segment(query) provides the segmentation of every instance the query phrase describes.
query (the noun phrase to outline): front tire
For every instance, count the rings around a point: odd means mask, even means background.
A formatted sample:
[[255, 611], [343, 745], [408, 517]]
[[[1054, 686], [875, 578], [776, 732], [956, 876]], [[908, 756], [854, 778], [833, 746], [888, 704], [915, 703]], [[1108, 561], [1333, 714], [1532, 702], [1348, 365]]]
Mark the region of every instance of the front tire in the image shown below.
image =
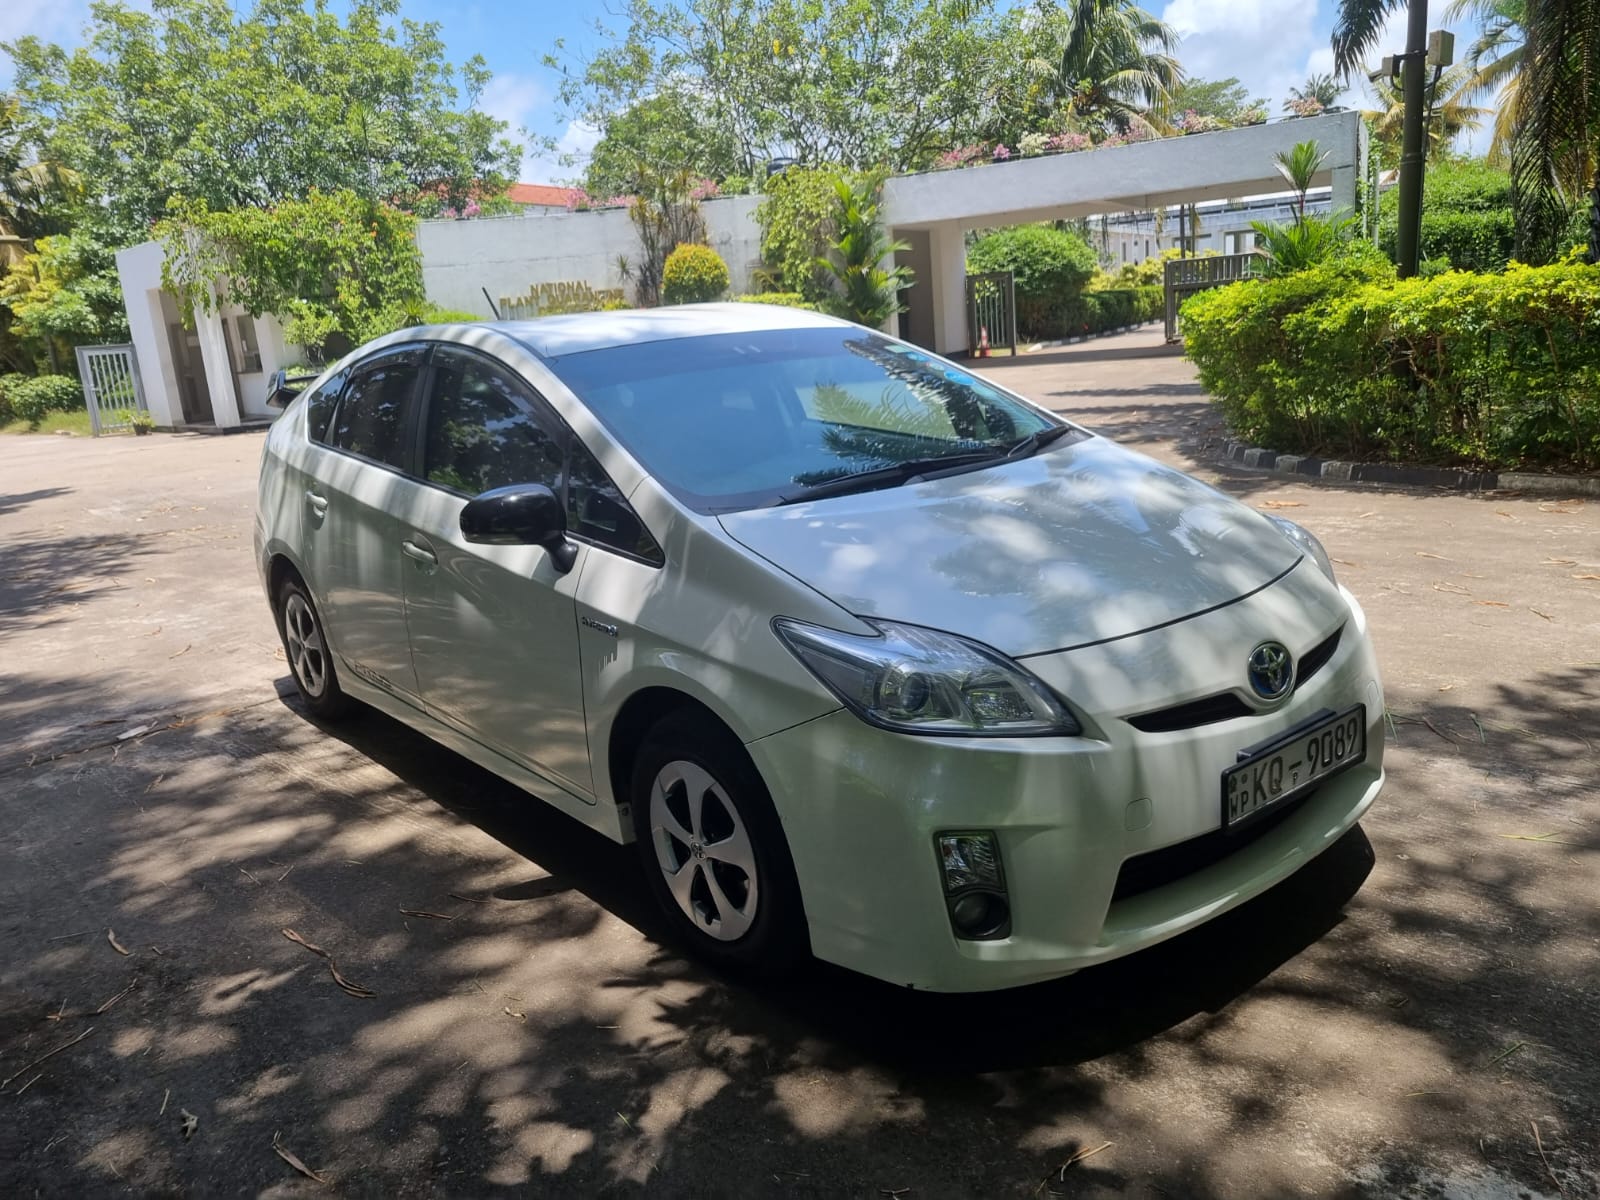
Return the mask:
[[647, 734], [634, 767], [631, 791], [637, 848], [649, 887], [677, 936], [697, 954], [716, 963], [753, 969], [769, 975], [791, 972], [807, 959], [809, 949], [798, 885], [785, 838], [765, 785], [736, 737], [709, 719], [678, 713], [661, 721]]
[[303, 582], [291, 575], [280, 584], [275, 605], [278, 626], [293, 678], [302, 701], [312, 715], [325, 720], [333, 720], [348, 714], [353, 703], [341, 688], [320, 616]]

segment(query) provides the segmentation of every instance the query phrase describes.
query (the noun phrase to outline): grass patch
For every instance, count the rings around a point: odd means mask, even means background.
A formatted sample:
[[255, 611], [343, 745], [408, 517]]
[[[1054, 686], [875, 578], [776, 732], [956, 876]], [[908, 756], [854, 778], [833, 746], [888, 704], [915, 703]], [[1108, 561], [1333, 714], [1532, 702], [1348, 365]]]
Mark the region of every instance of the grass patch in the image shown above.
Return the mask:
[[81, 436], [92, 436], [92, 427], [89, 413], [85, 409], [72, 412], [53, 412], [46, 414], [36, 425], [22, 419], [0, 425], [0, 434], [20, 434], [39, 433], [50, 434], [65, 432]]

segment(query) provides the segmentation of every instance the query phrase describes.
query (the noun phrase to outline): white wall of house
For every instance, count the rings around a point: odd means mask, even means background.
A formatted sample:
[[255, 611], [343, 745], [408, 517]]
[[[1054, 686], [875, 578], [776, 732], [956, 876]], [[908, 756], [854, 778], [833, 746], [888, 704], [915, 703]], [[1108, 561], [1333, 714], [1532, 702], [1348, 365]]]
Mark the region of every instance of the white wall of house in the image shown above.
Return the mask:
[[280, 367], [299, 360], [302, 351], [286, 342], [280, 322], [270, 315], [254, 318], [235, 305], [215, 313], [191, 312], [188, 327], [182, 327], [173, 297], [162, 290], [161, 273], [164, 256], [160, 243], [149, 241], [117, 252], [116, 263], [145, 397], [155, 424], [162, 429], [208, 424], [225, 429], [276, 415], [265, 403], [267, 378]]
[[[625, 209], [596, 211], [554, 211], [485, 219], [423, 221], [417, 230], [427, 300], [442, 307], [492, 316], [482, 291], [485, 287], [498, 304], [502, 297], [522, 295], [534, 284], [568, 281], [588, 283], [593, 288], [629, 288], [619, 271], [618, 256], [637, 262], [640, 256], [638, 236]], [[751, 290], [751, 273], [760, 263], [760, 227], [753, 214], [761, 196], [735, 196], [702, 202], [709, 242], [728, 264], [734, 294]]]

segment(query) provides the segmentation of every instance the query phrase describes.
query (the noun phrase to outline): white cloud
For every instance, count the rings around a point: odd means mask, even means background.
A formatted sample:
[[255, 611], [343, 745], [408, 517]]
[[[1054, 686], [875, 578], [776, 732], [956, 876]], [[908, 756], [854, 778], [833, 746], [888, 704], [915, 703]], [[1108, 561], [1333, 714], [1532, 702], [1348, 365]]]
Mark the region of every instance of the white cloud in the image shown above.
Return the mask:
[[524, 163], [524, 177], [528, 182], [559, 183], [581, 179], [586, 168], [589, 156], [602, 135], [599, 129], [574, 120], [569, 122], [565, 130], [557, 140], [553, 155], [543, 150], [531, 151]]
[[518, 168], [525, 166], [529, 157], [538, 153], [537, 148], [527, 132], [540, 108], [548, 102], [548, 95], [544, 87], [534, 78], [512, 72], [494, 75], [480, 96], [478, 107], [484, 112], [508, 124], [507, 136], [523, 150], [523, 156]]
[[1184, 37], [1177, 54], [1189, 74], [1210, 79], [1239, 77], [1253, 96], [1267, 100], [1270, 112], [1277, 112], [1290, 87], [1305, 79], [1296, 67], [1314, 53], [1319, 34], [1315, 28], [1316, 6], [1301, 0], [1171, 0], [1161, 16]]

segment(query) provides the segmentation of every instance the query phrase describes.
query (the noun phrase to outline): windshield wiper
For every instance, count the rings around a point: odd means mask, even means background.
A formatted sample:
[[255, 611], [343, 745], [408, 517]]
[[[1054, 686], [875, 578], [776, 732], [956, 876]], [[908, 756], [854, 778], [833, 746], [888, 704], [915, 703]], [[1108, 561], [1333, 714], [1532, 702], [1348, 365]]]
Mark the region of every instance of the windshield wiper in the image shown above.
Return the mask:
[[1009, 453], [1004, 447], [991, 447], [962, 453], [913, 459], [881, 467], [846, 474], [808, 486], [796, 493], [780, 495], [770, 503], [776, 506], [872, 490], [878, 487], [904, 483], [923, 476], [983, 463], [1005, 460]]
[[1073, 427], [1068, 424], [1043, 428], [1020, 439], [1007, 448], [1005, 457], [1010, 459], [1030, 457], [1044, 447], [1073, 431]]

